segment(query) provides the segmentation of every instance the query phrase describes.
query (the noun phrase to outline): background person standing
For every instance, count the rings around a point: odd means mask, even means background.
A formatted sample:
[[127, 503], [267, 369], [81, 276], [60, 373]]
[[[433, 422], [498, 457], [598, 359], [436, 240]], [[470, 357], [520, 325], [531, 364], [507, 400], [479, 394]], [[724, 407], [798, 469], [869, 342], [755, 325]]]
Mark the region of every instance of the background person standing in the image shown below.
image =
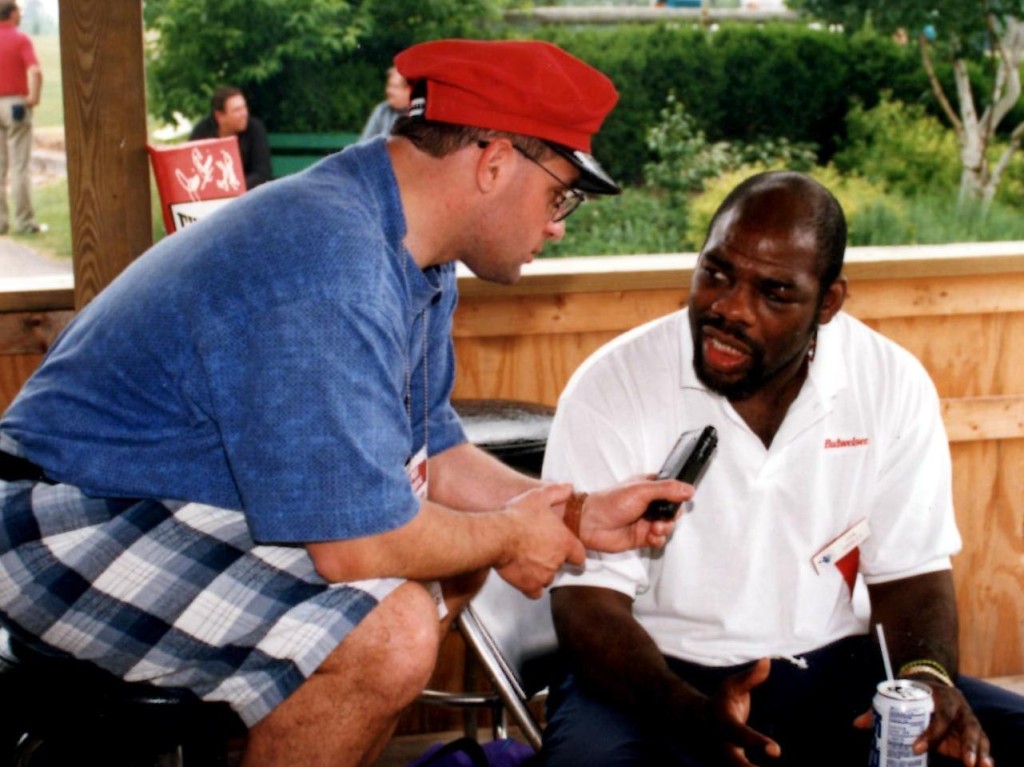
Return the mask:
[[32, 145], [32, 110], [39, 103], [42, 86], [42, 71], [30, 37], [18, 29], [21, 19], [21, 10], [13, 0], [0, 0], [0, 182], [4, 186], [0, 197], [0, 235], [9, 232], [9, 215], [6, 192], [8, 175], [15, 214], [14, 231], [23, 234], [35, 234], [45, 229], [35, 221], [31, 198], [30, 162]]

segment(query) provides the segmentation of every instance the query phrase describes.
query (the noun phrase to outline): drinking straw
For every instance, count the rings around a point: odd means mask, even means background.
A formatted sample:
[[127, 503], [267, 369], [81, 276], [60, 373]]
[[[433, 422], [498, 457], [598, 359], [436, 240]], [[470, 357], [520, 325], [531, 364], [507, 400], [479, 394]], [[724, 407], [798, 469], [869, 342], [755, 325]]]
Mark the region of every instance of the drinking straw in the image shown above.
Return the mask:
[[889, 681], [893, 681], [894, 677], [886, 642], [882, 623], [877, 623], [876, 629], [881, 650], [882, 658], [884, 665], [887, 678]]

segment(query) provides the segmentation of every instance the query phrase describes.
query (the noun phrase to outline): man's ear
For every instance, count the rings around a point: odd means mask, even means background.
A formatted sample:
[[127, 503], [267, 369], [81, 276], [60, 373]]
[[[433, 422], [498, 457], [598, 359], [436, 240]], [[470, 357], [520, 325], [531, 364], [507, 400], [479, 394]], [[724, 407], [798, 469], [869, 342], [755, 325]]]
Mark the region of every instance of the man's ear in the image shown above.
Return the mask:
[[823, 297], [821, 308], [819, 312], [819, 324], [823, 325], [828, 323], [841, 310], [847, 294], [847, 281], [845, 277], [841, 275], [827, 288]]
[[494, 138], [489, 141], [485, 147], [480, 150], [480, 156], [476, 168], [477, 183], [482, 191], [489, 191], [510, 175], [515, 152], [511, 142], [506, 138]]

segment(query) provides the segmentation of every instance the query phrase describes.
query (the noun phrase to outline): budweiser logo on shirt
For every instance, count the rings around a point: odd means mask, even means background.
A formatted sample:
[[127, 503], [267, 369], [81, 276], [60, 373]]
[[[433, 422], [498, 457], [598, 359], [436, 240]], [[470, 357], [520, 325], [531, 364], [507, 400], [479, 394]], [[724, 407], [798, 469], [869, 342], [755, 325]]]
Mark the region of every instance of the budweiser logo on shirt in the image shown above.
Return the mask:
[[869, 444], [869, 438], [865, 437], [855, 437], [847, 439], [840, 438], [834, 439], [825, 439], [824, 447], [827, 449], [836, 448], [845, 448], [865, 446]]

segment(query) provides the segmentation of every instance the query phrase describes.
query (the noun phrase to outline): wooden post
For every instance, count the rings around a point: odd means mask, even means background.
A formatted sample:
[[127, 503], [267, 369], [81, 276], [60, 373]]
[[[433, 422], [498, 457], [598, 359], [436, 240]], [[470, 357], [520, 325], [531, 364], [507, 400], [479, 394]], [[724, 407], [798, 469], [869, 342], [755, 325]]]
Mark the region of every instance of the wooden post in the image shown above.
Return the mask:
[[71, 215], [76, 310], [82, 308], [152, 243], [152, 222], [148, 159], [145, 148], [147, 137], [141, 0], [60, 0], [60, 36], [69, 196]]

